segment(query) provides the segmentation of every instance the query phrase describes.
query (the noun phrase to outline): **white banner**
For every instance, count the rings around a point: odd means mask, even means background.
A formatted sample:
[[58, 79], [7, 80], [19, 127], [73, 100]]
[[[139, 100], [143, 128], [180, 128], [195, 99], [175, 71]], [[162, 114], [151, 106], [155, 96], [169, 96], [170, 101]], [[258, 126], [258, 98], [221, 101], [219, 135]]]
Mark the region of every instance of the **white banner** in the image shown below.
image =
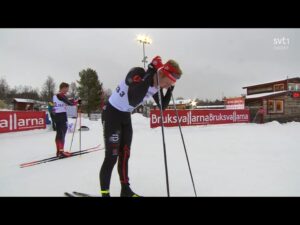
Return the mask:
[[77, 117], [77, 106], [66, 106], [66, 109], [67, 115], [69, 118], [76, 117]]

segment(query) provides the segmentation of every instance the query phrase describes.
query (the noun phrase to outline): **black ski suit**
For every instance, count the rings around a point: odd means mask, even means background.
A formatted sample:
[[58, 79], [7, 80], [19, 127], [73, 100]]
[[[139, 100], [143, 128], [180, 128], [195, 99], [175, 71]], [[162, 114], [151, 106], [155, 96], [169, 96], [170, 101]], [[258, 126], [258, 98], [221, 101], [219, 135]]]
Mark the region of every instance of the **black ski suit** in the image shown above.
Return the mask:
[[[154, 95], [149, 90], [154, 88], [153, 85], [153, 77], [156, 72], [149, 68], [146, 73], [143, 68], [135, 67], [129, 71], [124, 81], [116, 89], [106, 104], [102, 114], [102, 121], [105, 146], [105, 157], [100, 172], [100, 185], [102, 191], [109, 190], [112, 171], [118, 159], [118, 169], [121, 185], [129, 185], [128, 168], [128, 162], [130, 155], [130, 150], [133, 131], [132, 132], [131, 114], [132, 110], [142, 103], [145, 97], [146, 96], [153, 97], [159, 108], [160, 106], [157, 88]], [[163, 110], [168, 106], [174, 86], [172, 86], [166, 92], [165, 97], [161, 89], [162, 105]], [[118, 103], [123, 102], [122, 105]]]

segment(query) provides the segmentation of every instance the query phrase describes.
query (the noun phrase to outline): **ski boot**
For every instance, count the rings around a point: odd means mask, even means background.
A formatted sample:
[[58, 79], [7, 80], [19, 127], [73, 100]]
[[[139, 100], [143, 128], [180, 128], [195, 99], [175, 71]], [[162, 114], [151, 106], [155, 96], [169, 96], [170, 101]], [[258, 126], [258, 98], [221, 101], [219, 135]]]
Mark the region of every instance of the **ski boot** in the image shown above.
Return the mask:
[[100, 192], [103, 198], [104, 197], [111, 197], [109, 191], [110, 190], [101, 190]]
[[129, 188], [129, 184], [122, 184], [121, 192], [120, 197], [142, 197], [132, 191], [130, 187]]
[[71, 153], [70, 152], [66, 152], [63, 150], [59, 150], [58, 152], [57, 150], [57, 155], [56, 153], [57, 157], [61, 158], [65, 158], [71, 156]]

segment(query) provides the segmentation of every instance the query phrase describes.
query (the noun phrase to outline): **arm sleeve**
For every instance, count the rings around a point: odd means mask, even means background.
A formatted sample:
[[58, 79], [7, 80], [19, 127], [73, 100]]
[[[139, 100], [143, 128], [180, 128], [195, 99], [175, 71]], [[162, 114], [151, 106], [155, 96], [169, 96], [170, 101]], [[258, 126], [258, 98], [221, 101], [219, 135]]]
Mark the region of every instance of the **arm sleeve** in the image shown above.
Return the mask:
[[153, 81], [153, 77], [155, 73], [155, 71], [150, 69], [148, 69], [146, 73], [143, 68], [139, 67], [134, 67], [136, 68], [131, 69], [127, 75], [125, 81], [128, 86], [128, 100], [130, 105], [135, 106], [141, 102], [144, 98], [149, 88]]
[[57, 94], [57, 98], [61, 101], [68, 105], [72, 106], [75, 104], [73, 102], [69, 101], [65, 95], [61, 94]]

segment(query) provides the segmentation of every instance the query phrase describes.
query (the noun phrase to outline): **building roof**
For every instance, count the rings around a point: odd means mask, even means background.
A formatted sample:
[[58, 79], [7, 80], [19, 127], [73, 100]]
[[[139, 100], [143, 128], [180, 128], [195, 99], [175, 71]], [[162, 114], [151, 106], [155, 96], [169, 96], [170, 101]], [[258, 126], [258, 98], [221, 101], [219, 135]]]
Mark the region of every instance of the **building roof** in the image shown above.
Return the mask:
[[197, 109], [214, 108], [225, 108], [225, 105], [210, 105], [206, 106], [196, 106]]
[[29, 99], [18, 98], [14, 98], [13, 100], [20, 103], [35, 103], [35, 100]]
[[300, 82], [300, 77], [295, 77], [293, 78], [289, 78], [282, 80], [270, 82], [259, 84], [248, 86], [243, 87], [243, 89], [251, 88], [256, 87], [268, 85], [279, 83], [280, 83], [288, 81], [292, 82], [295, 81], [295, 80]]
[[[181, 100], [175, 100], [175, 104], [178, 105], [185, 104], [189, 104], [193, 101], [190, 99], [185, 99]], [[157, 105], [155, 101], [153, 104], [153, 106], [156, 106]], [[173, 105], [173, 102], [170, 102], [169, 105]]]
[[190, 99], [184, 99], [182, 100], [175, 100], [175, 103], [176, 105], [181, 104], [188, 104], [192, 102], [192, 100]]
[[270, 97], [283, 94], [287, 93], [289, 91], [279, 91], [275, 92], [263, 93], [258, 94], [248, 95], [244, 98], [248, 99], [253, 99], [266, 97]]
[[36, 100], [28, 99], [18, 98], [14, 98], [13, 100], [20, 103], [26, 103], [35, 104], [39, 104], [44, 105], [42, 104], [47, 104], [47, 102], [40, 101]]

